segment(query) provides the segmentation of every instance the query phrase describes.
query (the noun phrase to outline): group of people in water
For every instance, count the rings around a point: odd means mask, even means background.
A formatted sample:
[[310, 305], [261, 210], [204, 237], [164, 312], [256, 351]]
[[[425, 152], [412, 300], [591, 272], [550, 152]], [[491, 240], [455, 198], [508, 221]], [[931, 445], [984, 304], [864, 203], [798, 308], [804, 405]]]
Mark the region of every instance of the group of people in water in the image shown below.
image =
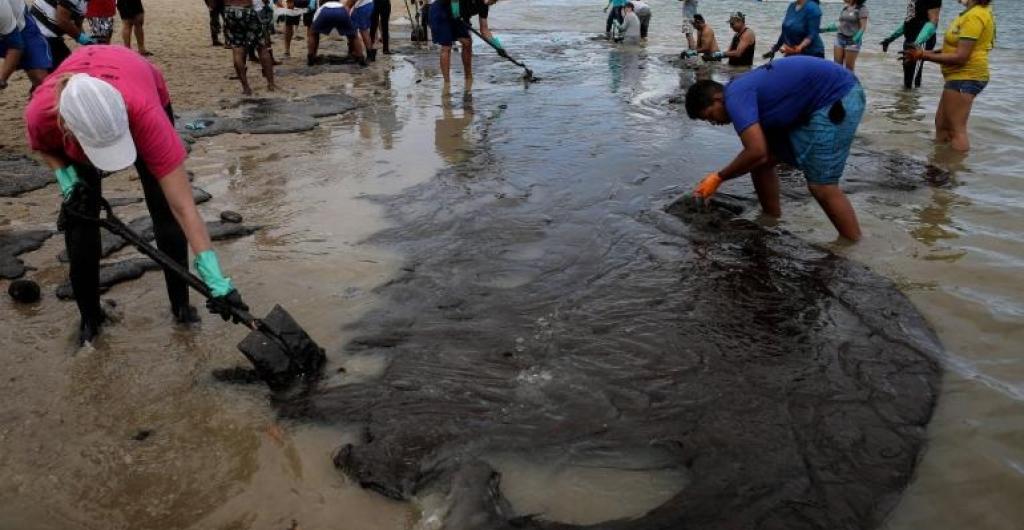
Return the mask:
[[[136, 166], [159, 248], [185, 266], [191, 246], [196, 270], [213, 294], [207, 308], [226, 319], [234, 309], [248, 309], [231, 280], [225, 276], [195, 204], [184, 164], [187, 156], [175, 128], [171, 99], [163, 74], [142, 55], [127, 47], [95, 43], [110, 38], [113, 24], [89, 20], [91, 32], [82, 27], [88, 13], [110, 18], [109, 0], [36, 0], [30, 9], [23, 0], [0, 0], [0, 91], [17, 68], [25, 71], [34, 89], [24, 114], [29, 144], [55, 174], [63, 200], [60, 219], [70, 260], [70, 277], [81, 317], [79, 339], [83, 344], [94, 339], [105, 319], [99, 300], [100, 232], [93, 219], [100, 215], [102, 174]], [[781, 214], [776, 166], [781, 161], [802, 169], [812, 194], [842, 236], [853, 241], [862, 237], [856, 214], [838, 184], [866, 103], [865, 93], [853, 70], [867, 29], [868, 13], [864, 0], [847, 0], [836, 24], [821, 28], [821, 11], [815, 0], [795, 0], [788, 8], [779, 37], [764, 56], [768, 64], [734, 77], [727, 86], [709, 79], [697, 81], [687, 91], [684, 104], [689, 118], [734, 126], [744, 148], [728, 165], [707, 175], [694, 190], [696, 200], [708, 201], [723, 182], [749, 173], [764, 213], [775, 217]], [[920, 86], [920, 65], [929, 61], [941, 64], [945, 82], [936, 117], [936, 140], [965, 152], [969, 147], [966, 124], [974, 98], [985, 88], [989, 78], [988, 58], [996, 33], [991, 0], [959, 0], [964, 8], [944, 34], [941, 50], [934, 50], [941, 0], [909, 0], [904, 22], [881, 42], [884, 49], [903, 35], [904, 85]], [[285, 25], [285, 54], [299, 22], [307, 28], [307, 61], [315, 65], [319, 36], [335, 31], [347, 38], [351, 57], [363, 64], [374, 61], [379, 28], [385, 53], [389, 53], [387, 22], [389, 10], [376, 7], [388, 0], [277, 0], [276, 8]], [[249, 54], [257, 54], [270, 90], [275, 85], [269, 35], [275, 25], [275, 12], [268, 0], [204, 0], [209, 10], [212, 45], [232, 47], [234, 65], [245, 93], [251, 92], [244, 72]], [[497, 0], [425, 0], [421, 6], [434, 43], [440, 46], [440, 69], [447, 85], [453, 44], [459, 43], [466, 81], [472, 79], [472, 17], [478, 20], [480, 34], [500, 53], [505, 50], [487, 26], [488, 11]], [[757, 40], [743, 13], [733, 13], [728, 20], [734, 35], [728, 50], [720, 51], [711, 28], [697, 11], [697, 0], [682, 0], [687, 54], [752, 67]], [[606, 30], [638, 42], [647, 36], [651, 8], [642, 1], [611, 0]], [[187, 287], [172, 274], [164, 275], [173, 318], [186, 324], [199, 318], [189, 301]], [[124, 30], [142, 28], [140, 0], [118, 0], [117, 9], [135, 23]], [[834, 61], [825, 60], [821, 32], [836, 31]], [[85, 45], [64, 53], [65, 36]], [[103, 10], [89, 11], [94, 2]]]
[[[750, 173], [763, 213], [775, 217], [780, 216], [779, 181], [774, 169], [780, 161], [801, 169], [812, 194], [842, 237], [856, 242], [862, 235], [853, 207], [838, 185], [865, 107], [865, 92], [853, 73], [868, 25], [867, 0], [846, 0], [837, 22], [822, 28], [820, 7], [816, 0], [795, 0], [789, 5], [777, 40], [762, 57], [770, 62], [723, 85], [713, 80], [699, 80], [687, 90], [685, 105], [688, 117], [722, 125], [732, 124], [744, 148], [727, 166], [704, 177], [693, 193], [699, 203], [708, 200], [724, 181]], [[945, 82], [935, 119], [935, 141], [963, 152], [969, 149], [967, 123], [974, 100], [989, 81], [988, 53], [994, 46], [996, 31], [991, 0], [959, 0], [964, 9], [950, 25], [943, 38], [941, 51], [934, 51], [942, 0], [908, 0], [905, 20], [880, 43], [884, 51], [900, 36], [904, 37], [902, 59], [905, 88], [920, 87], [923, 62], [940, 63]], [[695, 36], [689, 37], [684, 57], [703, 57], [706, 62], [728, 58], [731, 65], [751, 66], [755, 40], [741, 13], [734, 13], [729, 21], [736, 34], [728, 52], [719, 51], [713, 32], [698, 13], [691, 18]], [[837, 32], [832, 61], [827, 61], [820, 33]], [[774, 60], [780, 51], [785, 58]]]

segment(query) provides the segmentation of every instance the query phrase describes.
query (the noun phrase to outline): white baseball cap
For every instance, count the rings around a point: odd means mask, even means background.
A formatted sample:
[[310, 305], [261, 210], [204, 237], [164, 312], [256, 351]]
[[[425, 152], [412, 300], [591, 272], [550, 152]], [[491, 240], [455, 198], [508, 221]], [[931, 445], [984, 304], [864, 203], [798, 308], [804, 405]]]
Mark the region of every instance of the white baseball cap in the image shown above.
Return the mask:
[[80, 73], [72, 76], [61, 94], [59, 103], [60, 115], [83, 149], [92, 164], [101, 171], [118, 171], [133, 164], [137, 156], [135, 145], [130, 131], [125, 103], [121, 94], [110, 84], [100, 79]]

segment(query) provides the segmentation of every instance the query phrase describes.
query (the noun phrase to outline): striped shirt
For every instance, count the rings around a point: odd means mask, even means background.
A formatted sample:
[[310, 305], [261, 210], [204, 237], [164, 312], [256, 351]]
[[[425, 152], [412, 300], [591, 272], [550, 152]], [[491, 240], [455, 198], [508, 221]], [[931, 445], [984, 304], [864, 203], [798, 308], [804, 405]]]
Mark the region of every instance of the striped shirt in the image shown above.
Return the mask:
[[64, 7], [71, 12], [72, 20], [79, 25], [84, 18], [87, 5], [87, 0], [35, 0], [30, 11], [40, 30], [44, 37], [48, 38], [61, 37], [66, 33], [57, 25], [57, 7], [60, 6]]

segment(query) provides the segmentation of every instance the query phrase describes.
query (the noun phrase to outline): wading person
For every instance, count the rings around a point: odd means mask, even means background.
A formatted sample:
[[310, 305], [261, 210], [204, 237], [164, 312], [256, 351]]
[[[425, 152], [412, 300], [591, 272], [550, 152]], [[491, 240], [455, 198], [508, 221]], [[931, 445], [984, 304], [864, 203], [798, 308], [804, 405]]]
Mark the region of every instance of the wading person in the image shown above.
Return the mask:
[[634, 10], [634, 6], [632, 2], [627, 2], [623, 9], [623, 19], [622, 23], [615, 22], [613, 26], [616, 34], [615, 41], [629, 45], [638, 45], [641, 39], [640, 32], [640, 21]]
[[692, 21], [698, 12], [698, 0], [680, 0], [682, 3], [682, 31], [685, 37], [687, 44], [687, 49], [694, 49], [695, 45], [694, 41]]
[[[287, 2], [280, 0], [278, 5], [294, 11], [285, 16], [284, 40], [285, 48], [284, 58], [290, 58], [291, 43], [294, 37], [295, 28], [298, 26], [301, 19], [302, 25], [306, 28], [307, 52], [310, 45], [311, 40], [315, 37], [315, 33], [312, 28], [315, 13], [317, 9], [317, 0], [296, 0]], [[306, 10], [300, 14], [296, 14], [296, 11]], [[313, 53], [315, 57], [315, 50]]]
[[[906, 15], [902, 24], [888, 37], [881, 42], [882, 50], [887, 52], [890, 45], [900, 36], [904, 37], [903, 49], [922, 48], [929, 50], [934, 48], [936, 41], [935, 35], [939, 22], [942, 0], [908, 0]], [[905, 88], [909, 89], [915, 86], [920, 87], [923, 74], [923, 63], [905, 57], [903, 64]]]
[[334, 30], [341, 36], [346, 37], [349, 57], [358, 61], [361, 65], [366, 66], [366, 54], [362, 39], [359, 35], [351, 18], [349, 7], [338, 1], [329, 1], [323, 3], [314, 14], [311, 35], [308, 46], [307, 64], [311, 65], [315, 64], [321, 35], [328, 35]]
[[370, 35], [371, 42], [376, 46], [378, 31], [381, 38], [382, 49], [382, 53], [386, 55], [390, 55], [389, 40], [389, 24], [391, 12], [391, 0], [375, 0], [371, 18]]
[[721, 58], [720, 50], [713, 29], [706, 22], [704, 18], [701, 14], [695, 14], [692, 23], [697, 35], [694, 40], [694, 48], [684, 51], [682, 57], [693, 57], [699, 55], [703, 55], [710, 58]]
[[630, 3], [632, 3], [640, 24], [640, 39], [646, 42], [650, 21], [652, 16], [652, 12], [649, 4], [641, 0], [635, 0]]
[[114, 23], [116, 12], [115, 0], [88, 0], [85, 16], [88, 24], [90, 37], [98, 44], [109, 44], [113, 35]]
[[[152, 219], [157, 247], [186, 268], [189, 245], [194, 253], [196, 270], [215, 296], [206, 304], [211, 311], [227, 318], [229, 307], [246, 308], [230, 280], [223, 275], [204, 223], [193, 201], [191, 187], [184, 166], [186, 151], [174, 127], [169, 95], [163, 75], [143, 57], [126, 48], [114, 46], [91, 46], [78, 49], [38, 87], [24, 112], [29, 144], [55, 173], [64, 200], [60, 214], [70, 263], [70, 279], [81, 316], [78, 341], [83, 345], [95, 339], [105, 319], [99, 296], [100, 226], [77, 215], [95, 218], [100, 216], [101, 173], [116, 171], [135, 165]], [[182, 324], [199, 321], [195, 309], [190, 305], [186, 282], [171, 273], [164, 274], [173, 317]]]
[[142, 0], [117, 0], [117, 9], [120, 15], [122, 22], [122, 40], [125, 47], [131, 48], [131, 44], [132, 34], [134, 33], [139, 53], [144, 56], [151, 56], [152, 54], [146, 49], [144, 27], [145, 18]]
[[734, 12], [729, 19], [729, 24], [734, 33], [729, 49], [722, 55], [728, 59], [729, 66], [752, 66], [755, 54], [756, 40], [755, 32], [745, 25], [745, 15], [741, 12]]
[[50, 52], [52, 61], [51, 70], [57, 67], [72, 53], [64, 41], [65, 34], [82, 45], [94, 44], [93, 39], [84, 31], [82, 26], [87, 5], [85, 0], [36, 0], [32, 5], [30, 12], [40, 32], [47, 42]]
[[[224, 10], [224, 0], [204, 0], [208, 10], [209, 16], [209, 27], [212, 46], [219, 46], [226, 45], [221, 43], [220, 38], [223, 26]], [[225, 40], [226, 43], [226, 35]]]
[[372, 62], [376, 60], [376, 51], [370, 35], [370, 30], [374, 5], [374, 0], [348, 0], [347, 4], [350, 8], [350, 15], [354, 25], [360, 37], [363, 41], [363, 45], [366, 50], [366, 56], [368, 61]]
[[935, 117], [936, 143], [949, 143], [954, 150], [965, 152], [970, 148], [967, 126], [974, 99], [986, 86], [990, 77], [988, 55], [994, 44], [996, 28], [990, 0], [960, 0], [967, 8], [953, 20], [944, 36], [941, 52], [927, 51], [917, 48], [906, 50], [907, 59], [915, 61], [931, 61], [941, 65], [945, 83]]
[[868, 20], [868, 8], [864, 6], [867, 0], [845, 0], [845, 5], [839, 16], [838, 24], [832, 24], [821, 30], [825, 32], [837, 32], [836, 40], [834, 46], [834, 62], [842, 64], [851, 71], [855, 70], [856, 61], [861, 49], [863, 38], [867, 28]]
[[799, 55], [807, 55], [815, 57], [824, 58], [824, 46], [819, 34], [822, 13], [820, 7], [815, 0], [796, 0], [788, 6], [782, 27], [780, 35], [776, 43], [764, 57], [768, 58], [773, 56], [780, 51], [786, 56]]
[[472, 84], [472, 41], [465, 22], [461, 18], [461, 13], [458, 2], [450, 0], [434, 0], [431, 4], [429, 11], [430, 23], [430, 30], [432, 37], [432, 42], [441, 46], [440, 57], [440, 67], [445, 87], [450, 86], [450, 72], [452, 47], [457, 41], [461, 48], [461, 57], [467, 88]]
[[234, 68], [242, 86], [244, 95], [251, 95], [252, 91], [248, 81], [246, 59], [248, 49], [256, 50], [269, 91], [276, 91], [276, 86], [274, 80], [273, 61], [269, 49], [270, 45], [269, 36], [263, 23], [250, 0], [225, 0], [225, 37], [232, 50]]
[[603, 11], [607, 13], [606, 22], [606, 38], [611, 40], [612, 36], [612, 28], [615, 23], [622, 23], [622, 10], [627, 0], [608, 0], [608, 2], [604, 8]]
[[51, 67], [51, 59], [48, 45], [28, 11], [23, 0], [0, 0], [0, 90], [6, 89], [10, 78], [18, 68], [23, 70], [30, 81], [33, 90], [43, 81]]
[[722, 182], [750, 173], [763, 213], [773, 217], [780, 217], [779, 180], [774, 167], [779, 162], [786, 162], [802, 169], [810, 191], [840, 234], [850, 240], [858, 240], [862, 235], [852, 206], [838, 185], [857, 128], [865, 109], [865, 95], [856, 77], [842, 66], [815, 58], [798, 56], [778, 60], [736, 78], [726, 86], [710, 80], [699, 81], [688, 89], [685, 104], [688, 117], [720, 125], [731, 124], [740, 137], [743, 149], [727, 166], [706, 176], [693, 193], [701, 202], [710, 198]]

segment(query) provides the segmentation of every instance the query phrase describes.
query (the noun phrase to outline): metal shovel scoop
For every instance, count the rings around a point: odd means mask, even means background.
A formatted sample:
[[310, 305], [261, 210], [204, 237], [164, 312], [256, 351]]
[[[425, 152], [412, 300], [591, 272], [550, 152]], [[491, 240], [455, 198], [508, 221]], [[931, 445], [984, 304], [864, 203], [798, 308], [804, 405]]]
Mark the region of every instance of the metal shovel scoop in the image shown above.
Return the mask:
[[[292, 385], [300, 376], [317, 377], [325, 361], [325, 353], [280, 305], [276, 305], [264, 319], [257, 319], [247, 311], [231, 308], [232, 315], [252, 331], [236, 346], [252, 364], [258, 377], [267, 383], [271, 389], [282, 390]], [[182, 278], [191, 287], [206, 298], [212, 298], [212, 293], [202, 280], [145, 240], [116, 217], [109, 202], [100, 196], [100, 204], [106, 215], [98, 219], [70, 211], [75, 216], [94, 222], [126, 240], [143, 254], [151, 258], [164, 269]]]

